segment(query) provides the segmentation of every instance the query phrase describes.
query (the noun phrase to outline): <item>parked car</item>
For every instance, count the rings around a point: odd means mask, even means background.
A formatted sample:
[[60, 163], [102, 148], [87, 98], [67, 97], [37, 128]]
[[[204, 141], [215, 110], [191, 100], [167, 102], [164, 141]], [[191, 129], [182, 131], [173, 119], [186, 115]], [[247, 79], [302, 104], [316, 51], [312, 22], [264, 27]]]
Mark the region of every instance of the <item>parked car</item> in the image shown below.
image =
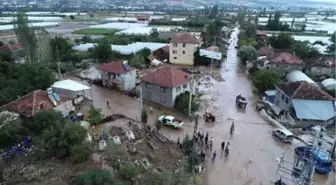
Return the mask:
[[163, 125], [168, 126], [175, 128], [179, 128], [182, 127], [183, 123], [183, 121], [179, 119], [176, 119], [175, 117], [167, 115], [161, 115], [163, 116], [159, 116], [157, 121], [159, 121], [157, 122]]
[[294, 137], [293, 133], [289, 131], [286, 129], [274, 129], [272, 133], [272, 135], [276, 136], [277, 137], [283, 142], [287, 143], [291, 143], [293, 141]]

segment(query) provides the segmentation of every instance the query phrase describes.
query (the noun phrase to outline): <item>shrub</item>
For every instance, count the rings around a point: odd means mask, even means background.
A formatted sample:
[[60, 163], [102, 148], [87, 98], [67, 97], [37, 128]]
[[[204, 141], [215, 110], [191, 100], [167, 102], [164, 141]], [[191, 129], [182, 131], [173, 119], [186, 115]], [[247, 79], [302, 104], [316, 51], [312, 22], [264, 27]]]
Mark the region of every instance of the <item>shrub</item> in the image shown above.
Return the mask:
[[119, 170], [119, 173], [122, 179], [125, 180], [132, 180], [136, 177], [138, 173], [138, 169], [136, 165], [129, 163], [124, 164]]
[[143, 123], [147, 123], [148, 115], [146, 111], [147, 110], [142, 110], [141, 119], [141, 120]]
[[[189, 100], [190, 92], [187, 91], [177, 96], [175, 100], [174, 107], [177, 110], [186, 115], [190, 114], [189, 113]], [[199, 106], [199, 104], [196, 100], [196, 96], [194, 95], [192, 95], [191, 109], [191, 113], [193, 113], [198, 110]]]
[[71, 148], [71, 156], [70, 158], [72, 162], [77, 163], [83, 162], [87, 160], [92, 152], [93, 151], [91, 146], [90, 143], [86, 142], [84, 142], [84, 143], [76, 145]]
[[97, 170], [92, 170], [83, 174], [77, 176], [70, 184], [71, 185], [112, 185], [122, 185], [122, 183], [117, 182], [114, 180], [113, 179], [109, 171], [100, 169], [95, 169]]
[[102, 110], [98, 108], [99, 109], [97, 109], [92, 106], [90, 110], [89, 111], [88, 121], [89, 121], [91, 125], [97, 125], [102, 123], [103, 117], [102, 113], [101, 112]]

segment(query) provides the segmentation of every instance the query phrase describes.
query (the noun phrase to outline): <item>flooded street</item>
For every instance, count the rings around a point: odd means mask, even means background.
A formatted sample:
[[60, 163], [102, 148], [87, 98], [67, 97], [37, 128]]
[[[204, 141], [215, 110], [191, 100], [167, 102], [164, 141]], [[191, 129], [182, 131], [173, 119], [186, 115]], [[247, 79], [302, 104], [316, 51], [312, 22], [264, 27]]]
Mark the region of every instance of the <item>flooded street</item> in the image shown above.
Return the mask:
[[[240, 65], [235, 47], [238, 39], [237, 36], [239, 31], [236, 27], [231, 36], [230, 45], [227, 52], [227, 57], [223, 64], [221, 71], [221, 75], [225, 82], [217, 82], [209, 92], [213, 100], [210, 104], [208, 108], [216, 117], [216, 123], [206, 123], [200, 117], [198, 131], [209, 133], [209, 138], [214, 137], [213, 151], [217, 151], [217, 157], [214, 163], [211, 160], [211, 153], [208, 151], [207, 164], [205, 170], [205, 185], [268, 185], [280, 177], [276, 175], [277, 163], [277, 159], [286, 149], [293, 157], [293, 148], [297, 146], [296, 142], [292, 145], [284, 145], [272, 136], [271, 133], [274, 128], [267, 123], [255, 110], [254, 100], [255, 100], [252, 90], [252, 86], [246, 74], [244, 66]], [[102, 109], [105, 115], [120, 113], [137, 120], [140, 120], [140, 101], [129, 97], [108, 89], [92, 85], [93, 103], [95, 106]], [[159, 131], [172, 140], [176, 141], [179, 136], [182, 140], [186, 134], [192, 135], [195, 123], [185, 118], [183, 128], [179, 130], [164, 127]], [[158, 116], [163, 114], [175, 116], [179, 118], [184, 118], [173, 111], [154, 108], [153, 113], [149, 114], [148, 123], [154, 125]], [[328, 177], [324, 175], [315, 175], [315, 185], [327, 185], [336, 184], [333, 171]], [[235, 97], [239, 94], [247, 98], [248, 104], [245, 110], [238, 109], [235, 104]], [[229, 140], [231, 141], [229, 157], [225, 157], [220, 150], [220, 142]], [[231, 139], [229, 133], [231, 124], [234, 120], [235, 124], [235, 133]], [[112, 108], [107, 110], [106, 104], [108, 100]], [[144, 104], [144, 109], [149, 110], [149, 105]], [[285, 183], [291, 184], [289, 181]]]

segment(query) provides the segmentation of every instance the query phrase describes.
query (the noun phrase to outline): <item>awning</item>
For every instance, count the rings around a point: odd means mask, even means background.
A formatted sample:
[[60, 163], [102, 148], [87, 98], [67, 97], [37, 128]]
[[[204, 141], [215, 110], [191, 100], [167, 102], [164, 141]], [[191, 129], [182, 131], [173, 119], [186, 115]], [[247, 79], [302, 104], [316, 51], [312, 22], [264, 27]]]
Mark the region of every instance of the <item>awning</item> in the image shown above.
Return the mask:
[[330, 119], [334, 117], [335, 115], [335, 109], [332, 101], [314, 100], [313, 100], [293, 99], [295, 100], [292, 100], [293, 107], [296, 113], [296, 117], [299, 119], [314, 120], [325, 121]]

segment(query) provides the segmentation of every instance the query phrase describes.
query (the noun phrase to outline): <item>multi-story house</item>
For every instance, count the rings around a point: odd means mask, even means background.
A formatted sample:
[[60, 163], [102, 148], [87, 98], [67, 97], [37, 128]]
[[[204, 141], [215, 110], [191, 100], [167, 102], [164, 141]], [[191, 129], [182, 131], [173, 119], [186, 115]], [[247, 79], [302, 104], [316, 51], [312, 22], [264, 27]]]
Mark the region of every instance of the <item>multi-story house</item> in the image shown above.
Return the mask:
[[280, 109], [285, 111], [289, 113], [296, 121], [296, 126], [303, 126], [305, 127], [317, 124], [324, 125], [326, 126], [335, 122], [335, 104], [334, 106], [335, 99], [327, 93], [322, 90], [318, 87], [305, 81], [295, 82], [283, 83], [276, 85], [276, 92], [275, 103]]
[[105, 63], [99, 66], [98, 68], [101, 72], [101, 77], [103, 85], [104, 86], [111, 88], [115, 88], [124, 91], [133, 89], [136, 85], [136, 70], [127, 64], [127, 60], [123, 62], [113, 62]]
[[141, 79], [142, 95], [145, 100], [160, 104], [166, 107], [173, 108], [175, 100], [178, 95], [187, 91], [192, 92], [195, 92], [190, 90], [193, 88], [192, 86], [192, 80], [189, 74], [182, 71], [173, 67], [168, 66], [155, 70], [157, 71], [150, 72], [144, 75]]
[[312, 64], [310, 67], [310, 73], [317, 76], [327, 76], [333, 78], [335, 78], [336, 64], [335, 58], [333, 58], [321, 57], [312, 62]]
[[302, 71], [304, 67], [304, 62], [296, 56], [288, 52], [281, 52], [283, 53], [278, 53], [276, 54], [272, 57], [265, 61], [264, 66], [264, 68], [280, 73], [281, 76], [285, 76], [288, 72], [295, 70], [297, 70]]
[[171, 38], [169, 49], [169, 59], [170, 63], [174, 64], [187, 65], [193, 65], [194, 63], [194, 54], [197, 49], [199, 46], [199, 40], [194, 36], [189, 33], [184, 33], [182, 34], [172, 39]]

